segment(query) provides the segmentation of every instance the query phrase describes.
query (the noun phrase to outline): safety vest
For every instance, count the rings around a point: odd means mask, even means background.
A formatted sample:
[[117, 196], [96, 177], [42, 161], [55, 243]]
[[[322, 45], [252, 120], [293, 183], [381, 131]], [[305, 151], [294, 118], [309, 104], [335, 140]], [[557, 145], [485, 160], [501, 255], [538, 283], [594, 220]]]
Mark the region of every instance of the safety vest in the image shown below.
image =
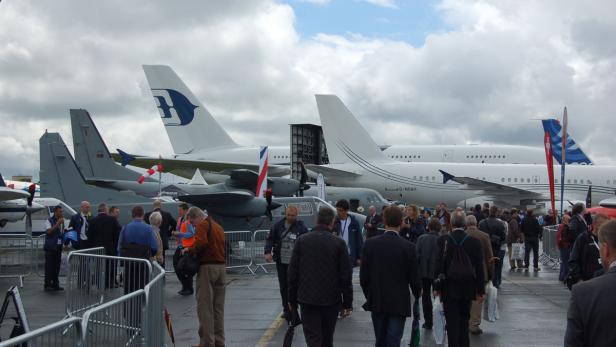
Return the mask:
[[193, 230], [193, 236], [189, 237], [186, 237], [182, 236], [181, 240], [181, 244], [183, 248], [189, 247], [193, 246], [195, 241], [194, 232], [194, 227], [189, 223], [191, 222], [187, 220], [182, 223], [180, 227], [180, 231], [182, 234], [186, 234], [189, 230]]

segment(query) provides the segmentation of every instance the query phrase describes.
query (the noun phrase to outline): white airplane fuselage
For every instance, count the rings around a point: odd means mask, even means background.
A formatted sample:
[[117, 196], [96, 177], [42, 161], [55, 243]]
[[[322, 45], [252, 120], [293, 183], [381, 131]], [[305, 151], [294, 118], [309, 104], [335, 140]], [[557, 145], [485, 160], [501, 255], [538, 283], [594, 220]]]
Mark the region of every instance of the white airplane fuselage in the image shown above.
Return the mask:
[[[506, 164], [499, 165], [446, 163], [406, 163], [391, 161], [376, 163], [364, 163], [361, 167], [352, 163], [327, 165], [327, 167], [348, 171], [359, 175], [351, 177], [338, 177], [334, 175], [327, 176], [327, 181], [333, 185], [371, 188], [377, 190], [386, 198], [392, 200], [401, 200], [426, 206], [432, 206], [444, 202], [450, 206], [454, 206], [464, 200], [478, 196], [491, 196], [489, 192], [465, 189], [465, 185], [450, 181], [443, 184], [443, 176], [438, 170], [442, 170], [456, 177], [469, 177], [493, 183], [517, 188], [542, 194], [545, 198], [549, 200], [549, 183], [546, 165]], [[595, 204], [604, 199], [615, 196], [616, 186], [616, 167], [600, 166], [568, 165], [566, 169], [565, 190], [565, 199], [585, 201], [589, 186], [592, 186], [592, 203]], [[556, 198], [560, 200], [560, 166], [554, 166]], [[514, 196], [498, 195], [499, 200], [508, 200], [513, 205], [519, 205], [519, 199]]]

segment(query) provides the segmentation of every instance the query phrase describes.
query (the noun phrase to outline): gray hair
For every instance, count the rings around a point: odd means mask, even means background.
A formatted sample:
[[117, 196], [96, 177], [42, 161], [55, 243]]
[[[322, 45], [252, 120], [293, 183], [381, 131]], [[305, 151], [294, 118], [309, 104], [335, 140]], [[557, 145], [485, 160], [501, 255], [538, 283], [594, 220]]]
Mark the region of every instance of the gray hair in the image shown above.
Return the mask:
[[475, 226], [477, 225], [477, 221], [475, 216], [473, 215], [470, 215], [466, 216], [466, 226]]
[[452, 227], [462, 228], [465, 227], [466, 223], [466, 216], [465, 212], [461, 211], [454, 211], [451, 215], [451, 223]]
[[161, 208], [162, 203], [161, 200], [157, 200], [159, 199], [155, 200], [154, 199], [153, 206], [155, 208]]
[[162, 217], [161, 213], [157, 212], [152, 212], [149, 217], [149, 221], [150, 225], [157, 227], [161, 227], [160, 226], [162, 223]]
[[600, 243], [605, 243], [612, 249], [616, 249], [616, 220], [612, 220], [605, 222], [599, 229], [598, 236]]
[[106, 213], [107, 211], [107, 205], [104, 203], [100, 203], [98, 206], [97, 211], [101, 213]]
[[330, 226], [334, 220], [335, 216], [334, 210], [328, 207], [321, 207], [318, 212], [317, 217], [317, 224], [326, 225], [326, 226]]
[[205, 212], [201, 209], [199, 207], [193, 206], [188, 210], [187, 215], [188, 218], [191, 219], [195, 218], [200, 217], [206, 218], [207, 216]]

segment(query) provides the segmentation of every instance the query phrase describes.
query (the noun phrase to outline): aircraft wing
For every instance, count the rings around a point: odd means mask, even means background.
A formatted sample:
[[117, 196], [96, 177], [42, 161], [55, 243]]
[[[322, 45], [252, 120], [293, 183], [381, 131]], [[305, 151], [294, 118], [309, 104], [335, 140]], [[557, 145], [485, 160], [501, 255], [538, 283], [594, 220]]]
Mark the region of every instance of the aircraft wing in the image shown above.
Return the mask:
[[213, 204], [220, 205], [235, 204], [239, 204], [247, 202], [251, 200], [255, 199], [255, 196], [249, 192], [241, 191], [227, 191], [225, 192], [215, 192], [203, 194], [191, 195], [187, 195], [178, 197], [178, 199], [184, 202], [194, 205], [201, 206], [205, 206]]
[[356, 177], [362, 175], [355, 172], [339, 169], [333, 168], [333, 167], [311, 164], [306, 164], [305, 167], [310, 171], [323, 174], [324, 178], [343, 177]]
[[546, 198], [543, 194], [523, 189], [486, 181], [470, 177], [463, 177], [455, 176], [444, 171], [439, 170], [443, 175], [443, 183], [447, 183], [449, 180], [463, 185], [460, 189], [481, 191], [480, 195], [488, 195], [497, 198], [506, 196], [510, 198], [514, 197], [521, 199], [537, 199], [542, 200]]
[[254, 164], [223, 162], [199, 160], [190, 160], [171, 158], [163, 158], [143, 156], [133, 155], [129, 155], [123, 152], [119, 153], [113, 153], [112, 156], [116, 162], [122, 163], [122, 165], [131, 165], [142, 168], [148, 169], [157, 164], [162, 164], [165, 172], [169, 172], [188, 179], [192, 178], [196, 169], [217, 172], [223, 172], [235, 169], [246, 169], [259, 171], [259, 164]]
[[0, 201], [4, 201], [18, 199], [26, 199], [31, 195], [27, 192], [23, 191], [9, 188], [1, 187], [0, 188]]

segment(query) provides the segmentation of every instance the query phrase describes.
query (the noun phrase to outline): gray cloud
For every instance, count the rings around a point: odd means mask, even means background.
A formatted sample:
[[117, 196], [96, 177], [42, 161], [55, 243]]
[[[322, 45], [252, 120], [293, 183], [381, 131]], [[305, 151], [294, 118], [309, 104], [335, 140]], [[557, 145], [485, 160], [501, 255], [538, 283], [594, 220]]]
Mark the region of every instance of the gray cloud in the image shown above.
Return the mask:
[[288, 143], [288, 122], [318, 123], [314, 93], [338, 93], [365, 126], [370, 128], [377, 143], [400, 144], [500, 143], [541, 146], [542, 137], [538, 118], [561, 116], [565, 104], [569, 109], [572, 134], [597, 163], [616, 164], [611, 151], [614, 145], [612, 114], [616, 107], [615, 42], [616, 5], [609, 1], [595, 1], [591, 5], [570, 1], [551, 1], [528, 3], [506, 0], [492, 2], [445, 0], [437, 8], [452, 29], [428, 35], [424, 44], [418, 47], [388, 38], [366, 38], [359, 35], [302, 37], [295, 29], [296, 18], [290, 6], [266, 0], [210, 2], [203, 1], [175, 2], [153, 1], [88, 3], [61, 0], [53, 1], [7, 1], [0, 4], [0, 110], [3, 125], [0, 129], [0, 172], [11, 174], [38, 171], [38, 138], [44, 130], [59, 131], [70, 144], [68, 109], [78, 107], [89, 109], [110, 148], [155, 155], [171, 153], [171, 148], [145, 83], [141, 64], [170, 64], [239, 143], [283, 145]]

